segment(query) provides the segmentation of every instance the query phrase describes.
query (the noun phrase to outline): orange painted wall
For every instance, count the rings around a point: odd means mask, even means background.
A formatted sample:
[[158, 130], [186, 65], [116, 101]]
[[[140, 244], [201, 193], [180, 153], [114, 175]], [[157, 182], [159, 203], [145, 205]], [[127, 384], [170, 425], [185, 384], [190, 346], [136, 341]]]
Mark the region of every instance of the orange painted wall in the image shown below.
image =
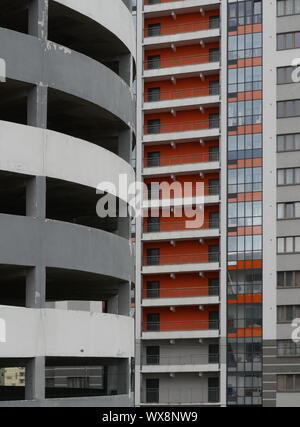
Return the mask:
[[170, 144], [151, 146], [146, 146], [144, 150], [144, 164], [147, 168], [147, 161], [148, 153], [156, 152], [160, 154], [160, 165], [162, 166], [180, 164], [194, 163], [199, 162], [204, 162], [208, 160], [209, 149], [212, 147], [219, 147], [219, 140], [206, 142], [203, 147], [198, 141], [178, 144], [173, 149]]
[[156, 82], [151, 82], [145, 83], [145, 102], [148, 102], [148, 96], [147, 96], [149, 88], [160, 88], [161, 92], [160, 100], [169, 100], [176, 99], [199, 96], [209, 96], [209, 83], [213, 81], [219, 81], [219, 75], [212, 75], [206, 77], [203, 82], [199, 77], [184, 78], [176, 79], [176, 85], [169, 80], [165, 80]]
[[145, 37], [147, 37], [148, 33], [147, 29], [150, 24], [161, 24], [161, 35], [172, 34], [183, 32], [197, 31], [209, 29], [209, 18], [213, 16], [220, 16], [219, 10], [213, 10], [211, 11], [207, 11], [203, 17], [200, 13], [200, 11], [196, 13], [177, 14], [175, 21], [171, 15], [147, 19], [145, 21]]
[[195, 263], [204, 263], [209, 261], [208, 252], [209, 246], [219, 246], [219, 239], [208, 239], [202, 244], [197, 240], [180, 241], [176, 242], [176, 246], [174, 247], [168, 242], [145, 243], [143, 248], [144, 260], [144, 264], [147, 265], [147, 249], [160, 249], [160, 264], [163, 265], [184, 264]]
[[193, 130], [204, 129], [209, 129], [209, 118], [210, 114], [219, 114], [219, 108], [206, 108], [203, 114], [200, 110], [191, 110], [177, 111], [175, 117], [169, 112], [150, 114], [145, 115], [145, 124], [144, 133], [147, 134], [148, 132], [148, 121], [151, 120], [160, 119], [160, 129], [162, 133], [177, 132]]
[[[190, 221], [191, 219], [186, 217], [184, 214], [180, 217], [175, 217], [173, 212], [169, 217], [164, 217], [160, 210], [160, 231], [162, 232], [166, 231], [185, 230], [186, 228], [186, 221]], [[213, 206], [206, 206], [204, 212], [204, 223], [202, 227], [199, 227], [205, 229], [209, 227], [209, 222], [210, 214], [214, 212], [219, 212], [219, 205]], [[147, 231], [148, 218], [144, 218], [144, 232], [148, 232]], [[150, 216], [150, 211], [149, 214]]]
[[209, 329], [209, 312], [218, 312], [219, 310], [218, 306], [210, 306], [206, 307], [205, 311], [200, 311], [198, 306], [191, 306], [189, 307], [177, 307], [176, 312], [172, 312], [167, 308], [163, 307], [157, 308], [148, 308], [144, 309], [143, 317], [144, 325], [144, 330], [147, 330], [146, 324], [147, 322], [147, 314], [160, 314], [160, 318], [161, 326], [160, 330], [201, 330], [201, 329], [205, 330]]
[[[184, 183], [191, 183], [191, 185], [193, 189], [193, 194], [185, 194], [185, 197], [195, 196], [196, 194], [196, 184], [200, 182], [204, 182], [204, 196], [209, 195], [209, 190], [210, 180], [218, 180], [219, 178], [219, 173], [208, 173], [206, 174], [205, 174], [203, 179], [202, 179], [196, 175], [180, 175], [176, 177], [176, 182], [181, 184], [184, 185]], [[156, 177], [152, 177], [154, 178], [149, 178], [145, 179], [145, 185], [157, 182], [166, 182], [170, 184], [174, 183], [173, 182], [171, 178], [167, 177], [162, 178]], [[174, 197], [172, 194], [170, 196]]]
[[147, 298], [147, 282], [160, 281], [160, 294], [161, 298], [176, 297], [183, 297], [204, 296], [208, 296], [208, 283], [209, 279], [215, 279], [219, 278], [218, 272], [210, 272], [206, 273], [204, 278], [200, 277], [198, 273], [184, 274], [176, 274], [176, 279], [171, 279], [170, 275], [154, 275], [144, 276], [143, 282], [144, 286], [144, 297]]
[[145, 69], [149, 68], [148, 67], [147, 62], [148, 56], [152, 56], [161, 55], [161, 67], [171, 67], [192, 64], [204, 63], [209, 62], [209, 50], [219, 48], [219, 43], [207, 43], [204, 48], [199, 43], [194, 45], [184, 46], [178, 46], [174, 52], [171, 48], [152, 49], [145, 51]]

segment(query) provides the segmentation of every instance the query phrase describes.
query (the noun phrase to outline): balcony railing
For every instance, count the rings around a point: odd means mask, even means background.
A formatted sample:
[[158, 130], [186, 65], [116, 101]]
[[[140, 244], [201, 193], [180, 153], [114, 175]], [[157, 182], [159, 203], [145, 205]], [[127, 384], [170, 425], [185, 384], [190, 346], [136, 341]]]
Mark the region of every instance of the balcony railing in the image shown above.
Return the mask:
[[188, 22], [179, 24], [169, 25], [161, 25], [151, 26], [144, 29], [144, 38], [151, 37], [156, 37], [175, 34], [184, 33], [194, 32], [212, 29], [218, 29], [220, 25], [219, 17], [218, 19], [217, 15], [214, 19], [204, 20], [197, 22]]
[[161, 156], [144, 158], [144, 168], [159, 167], [177, 165], [191, 164], [196, 163], [201, 163], [214, 162], [219, 161], [220, 156], [218, 152], [213, 152], [209, 153], [194, 153], [179, 155]]
[[190, 286], [191, 287], [185, 286], [187, 287], [173, 288], [165, 288], [149, 289], [145, 289], [143, 293], [143, 299], [153, 299], [174, 298], [183, 298], [198, 297], [219, 296], [220, 292], [220, 286], [204, 286], [200, 287]]
[[219, 353], [208, 353], [186, 355], [176, 355], [172, 356], [150, 355], [143, 357], [142, 362], [143, 365], [158, 366], [187, 365], [213, 364], [219, 364], [220, 357]]
[[220, 399], [220, 388], [210, 388], [205, 392], [199, 389], [181, 389], [175, 386], [172, 388], [167, 388], [163, 387], [154, 389], [146, 389], [146, 395], [144, 399], [143, 403], [150, 404], [173, 405], [180, 404], [178, 405], [187, 404], [198, 404], [215, 403], [219, 403]]
[[144, 70], [153, 70], [163, 68], [168, 68], [173, 67], [190, 65], [208, 63], [214, 63], [220, 61], [220, 52], [213, 52], [215, 53], [200, 54], [183, 56], [165, 57], [158, 57], [151, 59], [151, 56], [148, 60], [144, 61]]
[[172, 100], [189, 98], [205, 96], [216, 96], [220, 94], [220, 86], [199, 86], [199, 87], [180, 89], [182, 90], [173, 90], [156, 92], [152, 93], [147, 92], [145, 95], [145, 102], [155, 102]]
[[149, 124], [145, 126], [144, 133], [145, 135], [150, 134], [172, 133], [179, 132], [193, 131], [197, 130], [214, 129], [218, 129], [220, 125], [220, 119], [213, 119], [211, 120], [202, 120], [186, 122], [181, 122], [179, 121], [171, 123]]
[[145, 322], [143, 325], [143, 332], [157, 332], [168, 331], [166, 332], [175, 331], [196, 331], [219, 330], [219, 320], [192, 320], [190, 321], [172, 321], [150, 322]]
[[187, 264], [210, 263], [218, 263], [220, 258], [220, 252], [212, 252], [210, 253], [206, 252], [204, 253], [185, 254], [171, 255], [149, 256], [144, 256], [144, 266], [150, 266], [173, 265], [183, 265]]
[[[144, 194], [144, 200], [154, 201], [161, 200], [166, 199], [164, 198], [177, 199], [182, 198], [182, 202], [184, 202], [184, 198], [198, 197], [203, 196], [220, 196], [220, 184], [214, 184], [212, 185], [203, 185], [203, 187], [194, 185], [182, 187], [179, 193], [179, 187], [174, 187], [174, 190], [171, 189], [170, 194], [168, 194], [161, 188], [153, 188], [147, 190]], [[200, 191], [202, 192], [203, 189], [203, 195]]]
[[[158, 233], [162, 232], [183, 231], [187, 231], [186, 222], [190, 220], [187, 217], [186, 220], [176, 221], [161, 221], [154, 223], [149, 223], [144, 224], [144, 233]], [[201, 225], [200, 225], [198, 229], [205, 230], [218, 230], [220, 226], [219, 221], [215, 220], [216, 221], [206, 221]]]

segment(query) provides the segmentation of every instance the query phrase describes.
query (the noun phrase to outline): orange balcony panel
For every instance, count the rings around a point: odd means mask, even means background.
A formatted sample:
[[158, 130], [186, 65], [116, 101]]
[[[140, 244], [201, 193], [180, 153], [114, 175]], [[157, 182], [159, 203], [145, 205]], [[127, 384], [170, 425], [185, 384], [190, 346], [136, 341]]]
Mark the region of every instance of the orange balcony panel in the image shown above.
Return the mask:
[[238, 194], [238, 199], [237, 197], [238, 202], [242, 202], [247, 201], [245, 202], [256, 201], [261, 201], [262, 199], [262, 193], [260, 192], [256, 192], [252, 193], [242, 193]]
[[230, 265], [229, 267], [228, 265], [228, 270], [234, 270], [253, 269], [261, 269], [263, 264], [262, 265], [262, 260], [256, 260], [252, 261], [238, 261], [236, 265], [234, 266]]
[[[155, 49], [149, 51], [145, 51], [145, 59], [144, 66], [145, 70], [152, 69], [151, 61], [151, 57], [156, 56], [160, 56], [160, 63], [158, 68], [164, 68], [181, 66], [197, 64], [202, 64], [212, 62], [210, 56], [210, 49], [219, 49], [219, 43], [208, 43], [204, 49], [201, 45], [182, 46], [178, 46], [175, 53], [171, 48]], [[213, 57], [213, 63], [215, 60]]]
[[[145, 147], [144, 156], [144, 167], [151, 167], [151, 163], [148, 159], [149, 153], [157, 153], [159, 160], [159, 166], [163, 167], [164, 166], [179, 165], [186, 164], [199, 163], [219, 160], [219, 156], [215, 149], [213, 155], [210, 153], [211, 149], [219, 147], [219, 141], [211, 141], [202, 146], [197, 142], [193, 142], [178, 144], [173, 149], [170, 145], [148, 146]], [[156, 162], [154, 166], [157, 166]]]
[[218, 312], [218, 306], [210, 306], [203, 312], [200, 311], [198, 306], [190, 307], [177, 307], [175, 312], [171, 312], [168, 308], [148, 308], [143, 310], [143, 331], [150, 331], [152, 325], [147, 322], [147, 314], [160, 314], [160, 322], [155, 325], [160, 331], [173, 331], [196, 330], [218, 329], [219, 325], [218, 321], [211, 322], [209, 319], [209, 312]]
[[254, 337], [257, 338], [262, 337], [262, 328], [249, 328], [247, 329], [238, 329], [238, 332], [236, 333], [232, 333], [228, 334], [228, 337], [231, 338], [250, 338]]
[[145, 24], [144, 36], [147, 37], [153, 35], [149, 26], [152, 24], [160, 24], [160, 29], [159, 34], [160, 36], [199, 31], [211, 29], [209, 17], [219, 17], [219, 10], [214, 11], [207, 11], [204, 16], [200, 15], [199, 12], [195, 13], [177, 14], [175, 23], [172, 16], [163, 16], [154, 18], [146, 19]]
[[199, 77], [195, 77], [183, 79], [177, 79], [175, 85], [169, 80], [159, 81], [157, 82], [145, 83], [144, 92], [145, 90], [145, 102], [152, 101], [148, 94], [149, 89], [156, 88], [160, 88], [160, 101], [179, 99], [204, 96], [208, 96], [212, 93], [210, 93], [209, 83], [215, 81], [219, 82], [219, 75], [215, 75], [211, 76], [207, 76], [204, 82], [202, 82]]

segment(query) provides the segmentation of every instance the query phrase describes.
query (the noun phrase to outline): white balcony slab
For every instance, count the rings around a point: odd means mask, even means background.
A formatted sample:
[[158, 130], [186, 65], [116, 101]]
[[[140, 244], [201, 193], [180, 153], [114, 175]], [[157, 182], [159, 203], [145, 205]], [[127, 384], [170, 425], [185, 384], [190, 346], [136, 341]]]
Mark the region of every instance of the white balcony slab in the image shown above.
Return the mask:
[[145, 134], [143, 138], [143, 143], [156, 143], [163, 142], [167, 141], [174, 142], [182, 140], [186, 140], [206, 138], [218, 138], [220, 135], [220, 128], [215, 128], [211, 129], [207, 128], [207, 129], [190, 130], [182, 131], [177, 131], [165, 133], [151, 134]]
[[198, 12], [200, 7], [209, 8], [209, 9], [218, 7], [220, 4], [220, 0], [182, 0], [180, 1], [175, 1], [159, 3], [151, 5], [144, 5], [144, 14], [150, 14], [156, 16], [161, 16], [169, 14], [171, 10], [175, 12], [180, 10], [185, 8], [185, 13], [197, 11]]
[[142, 270], [142, 274], [149, 274], [153, 275], [160, 274], [183, 273], [194, 272], [200, 272], [217, 271], [221, 268], [219, 263], [211, 263], [207, 262], [207, 263], [180, 264], [169, 265], [143, 266]]
[[170, 176], [170, 174], [174, 174], [178, 175], [188, 173], [209, 172], [216, 171], [220, 170], [220, 164], [219, 160], [214, 162], [200, 162], [172, 165], [165, 166], [155, 167], [144, 168], [143, 173], [144, 176], [166, 176], [166, 175]]
[[210, 74], [218, 72], [220, 69], [220, 62], [204, 62], [206, 63], [201, 63], [186, 65], [181, 65], [177, 66], [160, 68], [156, 69], [150, 69], [144, 70], [143, 78], [147, 80], [155, 79], [157, 81], [161, 77], [165, 78], [174, 76], [175, 77], [182, 77], [180, 76], [189, 77], [199, 75], [199, 73], [210, 73]]
[[203, 203], [206, 205], [212, 205], [220, 203], [220, 195], [212, 195], [210, 196], [204, 196], [204, 198], [196, 197], [187, 198], [179, 199], [167, 199], [145, 200], [143, 203], [143, 209], [147, 210], [153, 208], [153, 209], [166, 207], [185, 206], [199, 205]]
[[192, 230], [182, 230], [162, 232], [148, 233], [143, 233], [143, 241], [147, 242], [154, 241], [160, 241], [181, 240], [196, 239], [201, 238], [205, 239], [210, 238], [216, 238], [220, 236], [220, 229], [194, 229]]
[[177, 111], [182, 110], [186, 110], [192, 107], [208, 106], [212, 108], [219, 105], [220, 101], [220, 95], [212, 95], [210, 96], [201, 96], [182, 98], [152, 102], [145, 102], [143, 107], [144, 111], [155, 113], [161, 112], [170, 111], [170, 109], [176, 109]]
[[204, 339], [219, 338], [220, 335], [219, 330], [195, 330], [191, 331], [168, 331], [146, 332], [142, 332], [142, 340], [160, 340], [183, 339]]
[[177, 373], [211, 373], [220, 371], [220, 366], [217, 364], [186, 364], [184, 365], [143, 365], [141, 372], [144, 374]]
[[220, 298], [217, 296], [201, 296], [199, 297], [185, 297], [175, 298], [145, 299], [141, 302], [143, 307], [176, 307], [183, 306], [214, 305], [218, 305], [220, 302]]
[[203, 40], [207, 43], [211, 43], [217, 41], [220, 36], [220, 29], [204, 29], [206, 30], [192, 31], [180, 32], [175, 34], [171, 34], [151, 37], [145, 37], [143, 45], [144, 44], [145, 48], [149, 47], [154, 48], [162, 48], [169, 47], [171, 43], [177, 46], [181, 46], [187, 44], [193, 44], [193, 42], [199, 42], [199, 40]]

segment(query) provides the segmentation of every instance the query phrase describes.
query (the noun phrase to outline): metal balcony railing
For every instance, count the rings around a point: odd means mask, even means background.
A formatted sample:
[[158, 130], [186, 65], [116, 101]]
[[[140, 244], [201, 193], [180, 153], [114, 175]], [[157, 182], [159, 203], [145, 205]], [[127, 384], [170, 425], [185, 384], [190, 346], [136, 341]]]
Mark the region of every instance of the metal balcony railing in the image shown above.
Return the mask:
[[170, 388], [160, 387], [162, 388], [149, 389], [151, 388], [145, 390], [145, 395], [143, 403], [152, 404], [170, 405], [183, 404], [198, 404], [215, 403], [219, 403], [220, 399], [220, 388], [208, 388], [206, 392], [199, 389], [194, 388], [186, 389], [181, 389], [177, 387]]
[[220, 126], [220, 119], [213, 119], [211, 120], [202, 120], [187, 122], [181, 122], [179, 121], [171, 123], [149, 124], [145, 126], [144, 133], [145, 135], [150, 134], [172, 133], [177, 132], [181, 132], [198, 130], [213, 129], [218, 129]]
[[181, 66], [191, 65], [196, 64], [211, 63], [220, 62], [220, 52], [212, 52], [214, 53], [199, 54], [183, 56], [165, 57], [159, 56], [155, 57], [151, 57], [144, 62], [144, 70], [153, 70], [163, 68], [167, 68]]
[[[144, 196], [144, 200], [154, 201], [158, 200], [162, 200], [166, 198], [177, 199], [182, 198], [183, 202], [185, 198], [197, 197], [204, 196], [220, 196], [220, 184], [215, 184], [213, 185], [203, 185], [203, 187], [194, 185], [183, 187], [181, 188], [179, 193], [179, 188], [174, 187], [174, 191], [172, 191], [168, 194], [160, 188], [149, 188], [147, 192], [145, 192]], [[203, 194], [199, 193], [203, 190]]]
[[[162, 232], [183, 231], [187, 231], [186, 225], [186, 221], [190, 221], [187, 217], [186, 219], [179, 221], [161, 221], [154, 223], [152, 223], [144, 224], [144, 233], [157, 233]], [[205, 221], [201, 226], [200, 224], [199, 229], [208, 230], [218, 230], [220, 226], [219, 221], [215, 220], [217, 221]]]
[[145, 94], [145, 102], [155, 102], [172, 100], [189, 98], [205, 96], [216, 96], [220, 94], [220, 86], [199, 86], [199, 87], [180, 89], [182, 90], [174, 90], [155, 92], [151, 93], [151, 91]]
[[209, 253], [208, 251], [204, 253], [184, 254], [171, 255], [149, 256], [144, 256], [144, 266], [150, 266], [173, 265], [183, 265], [187, 264], [210, 263], [219, 263], [220, 257], [220, 252], [215, 252]]
[[196, 22], [189, 22], [171, 25], [161, 25], [149, 26], [144, 29], [144, 38], [151, 37], [157, 37], [161, 36], [177, 34], [182, 33], [187, 33], [206, 30], [213, 29], [218, 29], [220, 26], [220, 22], [217, 16], [212, 19], [208, 19]]
[[149, 322], [145, 322], [143, 325], [143, 332], [157, 332], [168, 331], [166, 332], [175, 331], [195, 331], [219, 330], [219, 320], [192, 320], [188, 321], [171, 321]]
[[175, 298], [181, 298], [198, 297], [219, 296], [220, 292], [220, 286], [204, 286], [200, 287], [190, 286], [191, 287], [169, 288], [145, 289], [143, 295], [143, 299], [152, 299]]
[[214, 162], [219, 161], [220, 157], [219, 152], [206, 153], [194, 153], [178, 155], [163, 156], [159, 156], [149, 158], [149, 157], [144, 158], [144, 167], [147, 168], [168, 166], [177, 165], [191, 164], [196, 163], [203, 163]]
[[142, 358], [142, 365], [162, 366], [183, 365], [189, 365], [212, 364], [219, 364], [220, 357], [219, 353], [208, 353], [188, 355], [160, 356], [162, 355], [148, 355]]

